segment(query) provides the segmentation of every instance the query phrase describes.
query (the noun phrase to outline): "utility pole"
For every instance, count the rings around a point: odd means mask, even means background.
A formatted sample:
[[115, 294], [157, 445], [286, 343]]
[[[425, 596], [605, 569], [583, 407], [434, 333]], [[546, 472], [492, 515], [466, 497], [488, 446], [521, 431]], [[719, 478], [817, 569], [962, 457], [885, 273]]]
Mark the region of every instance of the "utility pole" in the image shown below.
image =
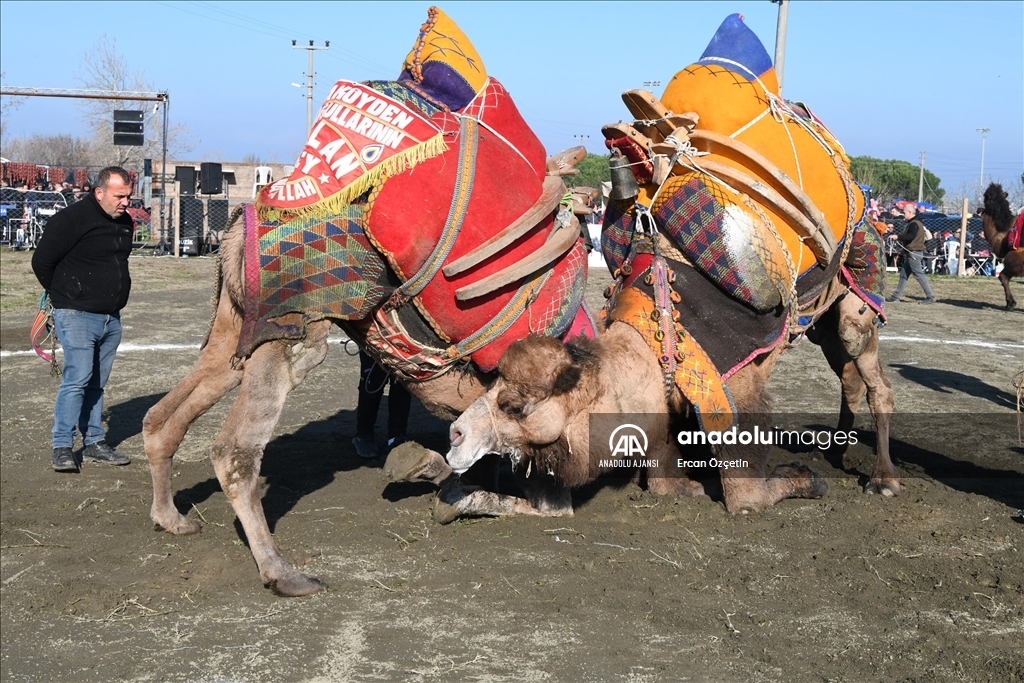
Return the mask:
[[778, 83], [779, 96], [782, 97], [786, 39], [788, 16], [788, 12], [789, 0], [771, 0], [773, 4], [777, 3], [779, 5], [777, 25], [774, 66]]
[[983, 127], [975, 129], [977, 132], [981, 133], [982, 137], [981, 169], [979, 184], [979, 198], [983, 197], [984, 189], [984, 172], [985, 144], [986, 138], [991, 128]]
[[925, 157], [926, 153], [922, 151], [920, 154], [921, 155], [920, 160], [919, 189], [918, 198], [917, 203], [920, 205], [923, 201], [924, 172], [925, 164]]
[[312, 127], [313, 96], [314, 80], [313, 54], [315, 50], [325, 50], [329, 49], [329, 41], [325, 41], [324, 47], [316, 47], [313, 40], [309, 40], [309, 46], [298, 46], [297, 41], [293, 39], [292, 44], [293, 49], [303, 49], [308, 50], [308, 69], [306, 74], [307, 78], [307, 93], [305, 97], [307, 100], [307, 133]]

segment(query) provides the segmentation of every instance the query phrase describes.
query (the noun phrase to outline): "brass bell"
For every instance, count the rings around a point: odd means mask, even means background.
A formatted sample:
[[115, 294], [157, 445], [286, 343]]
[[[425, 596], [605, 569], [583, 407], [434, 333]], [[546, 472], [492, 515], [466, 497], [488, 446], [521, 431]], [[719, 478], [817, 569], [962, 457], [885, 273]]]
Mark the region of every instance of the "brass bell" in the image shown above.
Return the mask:
[[631, 200], [639, 195], [639, 186], [626, 158], [618, 148], [613, 148], [609, 160], [612, 187], [609, 198], [614, 201], [624, 201]]

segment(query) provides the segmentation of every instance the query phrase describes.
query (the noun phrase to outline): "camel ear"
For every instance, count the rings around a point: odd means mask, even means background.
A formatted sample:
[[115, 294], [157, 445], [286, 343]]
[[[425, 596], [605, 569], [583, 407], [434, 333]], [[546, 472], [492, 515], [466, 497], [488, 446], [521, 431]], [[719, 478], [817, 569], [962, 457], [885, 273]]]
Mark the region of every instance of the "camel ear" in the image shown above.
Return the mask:
[[1004, 198], [1004, 199], [1008, 197], [1008, 193], [1005, 191], [1003, 191], [1002, 194], [1002, 198]]
[[575, 364], [564, 365], [558, 373], [552, 387], [552, 395], [558, 395], [567, 393], [576, 387], [579, 382], [582, 375], [582, 367]]

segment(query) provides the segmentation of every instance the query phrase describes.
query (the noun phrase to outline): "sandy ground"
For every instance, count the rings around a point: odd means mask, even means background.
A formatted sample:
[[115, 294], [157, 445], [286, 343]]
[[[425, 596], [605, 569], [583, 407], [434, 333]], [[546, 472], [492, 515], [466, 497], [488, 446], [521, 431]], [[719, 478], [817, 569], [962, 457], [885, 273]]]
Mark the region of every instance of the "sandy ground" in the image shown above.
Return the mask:
[[[896, 393], [892, 456], [904, 476], [904, 493], [894, 500], [860, 493], [873, 462], [870, 419], [859, 425], [868, 436], [838, 468], [804, 453], [774, 452], [777, 461], [803, 460], [829, 478], [830, 492], [821, 500], [788, 500], [759, 515], [732, 517], [717, 498], [659, 498], [627, 483], [604, 483], [577, 492], [575, 517], [559, 519], [476, 519], [439, 527], [430, 520], [431, 486], [386, 484], [379, 468], [358, 460], [351, 445], [358, 362], [337, 343], [323, 366], [292, 394], [266, 454], [261, 477], [267, 517], [286, 558], [328, 582], [330, 591], [307, 598], [282, 600], [263, 588], [239, 527], [206, 455], [231, 401], [225, 400], [197, 422], [178, 454], [174, 478], [177, 506], [205, 525], [202, 534], [181, 538], [151, 530], [150, 481], [140, 430], [142, 416], [192, 366], [207, 323], [215, 263], [212, 259], [133, 258], [136, 287], [124, 316], [125, 336], [106, 395], [110, 441], [135, 461], [122, 469], [87, 463], [80, 475], [56, 474], [49, 467], [51, 412], [57, 384], [42, 361], [23, 352], [37, 294], [24, 254], [2, 254], [1, 347], [0, 402], [1, 679], [5, 681], [514, 681], [1020, 681], [1024, 676], [1024, 518], [1024, 450], [1017, 440], [1012, 377], [1024, 364], [1024, 312], [1002, 312], [1003, 293], [993, 278], [933, 280], [940, 303], [921, 307], [915, 283], [882, 332], [883, 362]], [[839, 385], [816, 348], [807, 342], [784, 355], [771, 382], [777, 407], [789, 413], [826, 414], [838, 410]], [[414, 405], [410, 437], [445, 452], [447, 426]], [[598, 303], [608, 275], [595, 273], [588, 294]]]

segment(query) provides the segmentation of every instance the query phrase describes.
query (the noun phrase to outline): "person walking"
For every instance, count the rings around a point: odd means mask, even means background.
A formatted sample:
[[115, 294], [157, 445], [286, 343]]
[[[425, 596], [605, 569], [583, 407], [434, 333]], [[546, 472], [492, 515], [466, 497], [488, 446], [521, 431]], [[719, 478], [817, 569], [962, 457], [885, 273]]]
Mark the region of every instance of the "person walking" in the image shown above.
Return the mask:
[[922, 222], [916, 218], [917, 210], [916, 204], [908, 203], [903, 207], [903, 216], [907, 222], [907, 226], [897, 239], [905, 251], [905, 258], [901, 267], [898, 285], [893, 294], [885, 300], [889, 302], [899, 302], [911, 274], [916, 278], [922, 289], [926, 298], [919, 303], [926, 304], [931, 304], [935, 302], [935, 296], [924, 273], [924, 255], [926, 239], [926, 230]]
[[387, 439], [386, 443], [385, 454], [406, 440], [406, 431], [411, 405], [411, 394], [370, 356], [360, 350], [360, 377], [358, 385], [358, 399], [356, 411], [356, 435], [352, 441], [360, 458], [375, 459], [381, 456], [376, 443], [375, 424], [384, 389], [389, 382]]
[[107, 445], [101, 421], [104, 391], [121, 337], [120, 312], [128, 301], [131, 286], [128, 259], [132, 249], [133, 223], [126, 211], [133, 190], [130, 176], [124, 168], [113, 166], [101, 170], [93, 191], [71, 206], [58, 212], [49, 220], [32, 259], [33, 270], [42, 287], [48, 292], [54, 309], [55, 330], [63, 350], [63, 378], [55, 400], [52, 440], [52, 468], [59, 472], [78, 472], [79, 466], [73, 452], [75, 426], [83, 437], [82, 459], [112, 465], [127, 465], [131, 460]]

